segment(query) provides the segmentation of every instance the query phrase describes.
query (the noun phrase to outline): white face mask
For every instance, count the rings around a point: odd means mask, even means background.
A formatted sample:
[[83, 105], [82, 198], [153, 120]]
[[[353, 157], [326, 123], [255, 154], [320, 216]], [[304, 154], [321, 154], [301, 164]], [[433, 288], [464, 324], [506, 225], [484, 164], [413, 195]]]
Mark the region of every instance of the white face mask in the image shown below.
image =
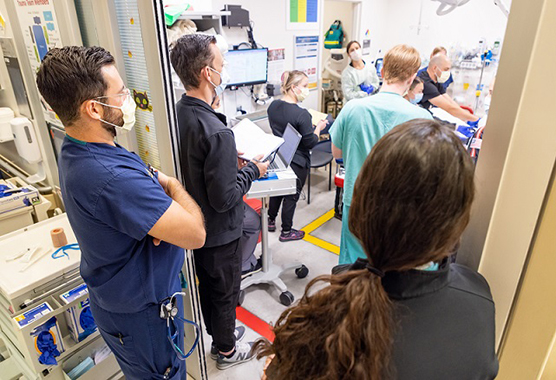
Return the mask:
[[209, 82], [215, 87], [216, 96], [220, 96], [224, 91], [226, 87], [230, 82], [231, 78], [227, 72], [226, 67], [223, 67], [222, 71], [220, 72], [210, 67], [208, 68], [220, 76], [221, 80], [220, 84], [218, 85], [214, 84], [209, 78]]
[[363, 57], [361, 49], [356, 49], [350, 53], [350, 57], [352, 60], [353, 61], [358, 61], [362, 60], [362, 56]]
[[450, 71], [450, 70], [446, 71], [441, 71], [441, 74], [439, 75], [437, 75], [437, 82], [440, 83], [444, 83], [449, 79], [451, 74]]
[[298, 101], [298, 102], [302, 102], [307, 98], [309, 94], [309, 89], [306, 87], [302, 87], [304, 88], [301, 88], [299, 93], [294, 91], [295, 94]]
[[119, 109], [123, 112], [123, 120], [124, 122], [122, 126], [117, 125], [107, 121], [100, 119], [102, 121], [107, 124], [114, 126], [118, 131], [123, 132], [129, 132], [133, 127], [136, 121], [135, 116], [136, 104], [131, 95], [132, 94], [127, 94], [127, 95], [122, 106], [116, 106], [96, 101], [94, 101], [98, 103], [107, 107]]

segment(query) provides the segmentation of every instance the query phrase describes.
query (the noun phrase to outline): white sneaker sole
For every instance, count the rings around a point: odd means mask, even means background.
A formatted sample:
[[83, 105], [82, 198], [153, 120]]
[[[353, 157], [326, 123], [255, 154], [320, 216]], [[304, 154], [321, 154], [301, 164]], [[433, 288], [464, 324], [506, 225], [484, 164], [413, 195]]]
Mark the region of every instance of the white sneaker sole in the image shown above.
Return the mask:
[[[212, 351], [212, 346], [211, 348], [210, 357], [211, 359], [216, 361], [218, 358], [218, 353], [214, 354]], [[241, 342], [245, 336], [246, 329], [245, 331], [244, 329], [244, 333], [238, 338], [236, 338], [236, 342], [237, 341]]]
[[256, 355], [254, 355], [249, 358], [245, 359], [241, 361], [229, 362], [221, 363], [217, 361], [216, 365], [217, 369], [221, 370], [225, 370], [234, 366], [245, 363], [255, 358]]

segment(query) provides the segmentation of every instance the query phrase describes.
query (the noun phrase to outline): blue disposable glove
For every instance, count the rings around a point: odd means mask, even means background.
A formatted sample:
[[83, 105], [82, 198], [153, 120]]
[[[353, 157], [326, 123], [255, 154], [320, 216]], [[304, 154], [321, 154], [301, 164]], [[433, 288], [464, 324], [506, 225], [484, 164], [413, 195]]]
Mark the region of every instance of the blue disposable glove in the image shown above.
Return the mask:
[[471, 137], [472, 137], [475, 131], [475, 128], [470, 126], [462, 125], [457, 127], [457, 132], [458, 132], [463, 136], [460, 136], [460, 138], [465, 144], [469, 139]]
[[56, 357], [60, 356], [60, 352], [55, 342], [54, 341], [54, 337], [50, 331], [50, 329], [56, 325], [56, 317], [52, 317], [45, 323], [34, 330], [33, 335], [36, 334], [36, 347], [41, 354], [38, 360], [40, 364], [47, 365], [56, 365], [57, 363]]
[[481, 120], [480, 118], [476, 121], [468, 121], [467, 123], [470, 127], [474, 128], [478, 128], [479, 121]]
[[79, 335], [79, 341], [80, 341], [89, 335], [96, 331], [97, 327], [92, 314], [90, 307], [86, 306], [81, 312], [80, 317], [80, 324], [84, 331], [84, 332]]
[[39, 357], [39, 362], [44, 365], [56, 365], [58, 361], [54, 358], [60, 355], [60, 353], [54, 341], [53, 335], [48, 331], [43, 331], [38, 335], [37, 340], [37, 347], [41, 354]]
[[367, 85], [363, 83], [361, 84], [360, 85], [360, 89], [368, 94], [372, 94], [374, 90], [374, 87], [371, 85]]

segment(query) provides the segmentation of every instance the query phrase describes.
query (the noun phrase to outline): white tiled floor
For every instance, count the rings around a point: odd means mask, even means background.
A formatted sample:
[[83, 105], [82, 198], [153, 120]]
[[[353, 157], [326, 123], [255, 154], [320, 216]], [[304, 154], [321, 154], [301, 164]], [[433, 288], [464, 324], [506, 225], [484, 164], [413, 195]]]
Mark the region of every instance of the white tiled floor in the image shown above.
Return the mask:
[[[331, 268], [338, 263], [338, 256], [314, 245], [305, 241], [282, 243], [278, 241], [279, 232], [269, 234], [269, 245], [275, 263], [280, 264], [291, 262], [301, 262], [309, 268], [309, 275], [303, 279], [298, 279], [294, 272], [284, 275], [283, 279], [291, 293], [295, 296], [296, 300], [300, 298], [308, 282], [318, 275], [330, 273]], [[333, 208], [335, 195], [335, 188], [328, 192], [328, 173], [322, 169], [312, 172], [312, 185], [311, 202], [309, 206], [304, 198], [299, 200], [294, 218], [294, 228], [300, 229]], [[279, 293], [267, 286], [259, 285], [247, 289], [243, 307], [263, 320], [272, 324], [286, 308], [278, 300]], [[227, 379], [248, 380], [253, 380], [261, 378], [264, 359], [259, 361], [255, 359], [250, 362], [222, 371], [217, 369], [214, 362], [209, 356], [210, 347], [205, 347], [208, 372], [210, 380], [223, 380]], [[341, 221], [332, 219], [311, 234], [339, 246], [340, 239]], [[258, 334], [247, 327], [245, 341], [252, 341], [259, 338]], [[205, 336], [205, 342], [211, 343], [210, 337]], [[277, 226], [280, 227], [280, 216], [277, 221]], [[256, 254], [261, 254], [258, 246]]]

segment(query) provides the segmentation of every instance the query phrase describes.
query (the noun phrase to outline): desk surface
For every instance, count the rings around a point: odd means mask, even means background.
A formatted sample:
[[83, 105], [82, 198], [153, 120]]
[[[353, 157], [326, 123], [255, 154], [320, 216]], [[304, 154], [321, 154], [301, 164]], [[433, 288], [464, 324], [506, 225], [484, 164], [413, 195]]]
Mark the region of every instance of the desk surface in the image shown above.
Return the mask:
[[43, 253], [45, 249], [53, 249], [50, 233], [52, 229], [63, 227], [69, 244], [78, 243], [71, 227], [67, 215], [64, 214], [13, 232], [0, 237], [0, 292], [8, 299], [13, 299], [21, 295], [78, 267], [80, 262], [81, 252], [77, 250], [68, 251], [69, 259], [64, 256], [58, 259], [51, 258], [53, 250], [22, 272], [19, 270], [27, 265], [16, 260], [6, 262], [5, 258], [28, 248], [35, 247], [41, 247], [42, 251], [37, 251], [34, 256]]

